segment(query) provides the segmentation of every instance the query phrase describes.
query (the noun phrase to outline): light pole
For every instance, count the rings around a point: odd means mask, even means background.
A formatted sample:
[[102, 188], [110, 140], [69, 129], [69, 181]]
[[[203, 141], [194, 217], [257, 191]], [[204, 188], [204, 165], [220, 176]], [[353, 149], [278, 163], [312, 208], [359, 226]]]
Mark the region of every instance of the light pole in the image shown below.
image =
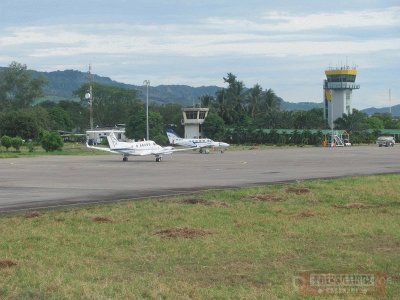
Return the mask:
[[148, 93], [150, 82], [149, 80], [146, 80], [142, 83], [145, 84], [146, 84], [146, 140], [149, 140], [149, 127], [148, 110]]

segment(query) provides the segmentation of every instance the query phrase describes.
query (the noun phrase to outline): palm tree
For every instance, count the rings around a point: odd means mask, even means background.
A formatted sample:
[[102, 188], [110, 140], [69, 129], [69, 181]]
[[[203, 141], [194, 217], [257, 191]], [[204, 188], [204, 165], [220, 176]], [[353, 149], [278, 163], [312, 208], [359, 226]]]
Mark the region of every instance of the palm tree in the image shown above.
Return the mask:
[[266, 114], [270, 114], [272, 112], [280, 110], [280, 102], [274, 91], [271, 89], [269, 89], [264, 92], [264, 106], [265, 112]]
[[340, 129], [346, 130], [349, 133], [366, 129], [366, 124], [365, 122], [368, 116], [364, 113], [354, 109], [352, 113], [347, 115], [345, 114], [340, 118], [339, 118], [334, 121], [335, 127], [335, 128]]
[[224, 90], [225, 92], [223, 93], [226, 110], [224, 119], [227, 124], [231, 124], [236, 122], [240, 120], [243, 115], [244, 109], [244, 99], [243, 95], [244, 85], [242, 81], [237, 81], [236, 76], [231, 73], [228, 73], [228, 76], [223, 78], [226, 84], [228, 82], [228, 88]]
[[249, 99], [250, 113], [251, 117], [254, 119], [259, 109], [259, 106], [262, 94], [262, 87], [258, 84], [256, 84], [251, 90], [249, 95]]

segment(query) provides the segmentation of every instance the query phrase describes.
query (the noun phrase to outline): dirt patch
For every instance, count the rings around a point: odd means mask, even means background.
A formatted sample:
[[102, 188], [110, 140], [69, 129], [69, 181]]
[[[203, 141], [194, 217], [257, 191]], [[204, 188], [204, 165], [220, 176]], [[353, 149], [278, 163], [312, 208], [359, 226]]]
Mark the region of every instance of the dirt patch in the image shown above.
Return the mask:
[[9, 259], [5, 260], [0, 260], [0, 268], [7, 268], [12, 267], [17, 265], [17, 263], [11, 260], [7, 260]]
[[267, 194], [257, 194], [253, 196], [251, 196], [251, 200], [255, 201], [266, 202], [280, 202], [284, 200], [282, 198], [275, 195]]
[[186, 238], [192, 238], [199, 237], [211, 234], [213, 234], [209, 231], [201, 229], [197, 229], [185, 227], [181, 228], [175, 228], [162, 230], [155, 232], [155, 234], [165, 238], [175, 238], [179, 237]]
[[27, 212], [24, 217], [27, 218], [35, 218], [41, 216], [41, 213], [37, 211], [30, 211], [32, 212]]
[[230, 206], [228, 203], [224, 202], [217, 202], [217, 207], [229, 208]]
[[307, 211], [303, 211], [295, 215], [296, 218], [308, 218], [317, 216], [317, 213], [309, 210], [305, 210]]
[[298, 195], [303, 194], [309, 193], [310, 191], [310, 189], [306, 188], [295, 188], [291, 187], [293, 188], [287, 188], [286, 191], [288, 193], [294, 193]]
[[181, 202], [181, 203], [186, 204], [196, 204], [205, 205], [209, 206], [207, 205], [212, 205], [212, 202], [209, 201], [204, 199], [198, 198], [186, 198], [188, 199], [183, 199]]
[[377, 206], [371, 205], [360, 203], [348, 203], [350, 204], [342, 205], [333, 205], [333, 207], [340, 209], [359, 209], [374, 208], [378, 208], [382, 206]]
[[100, 223], [111, 223], [113, 222], [112, 219], [108, 218], [109, 217], [95, 216], [97, 217], [93, 217], [92, 220], [93, 222]]
[[251, 150], [260, 150], [261, 146], [260, 148], [260, 145], [256, 145], [252, 146], [248, 149]]

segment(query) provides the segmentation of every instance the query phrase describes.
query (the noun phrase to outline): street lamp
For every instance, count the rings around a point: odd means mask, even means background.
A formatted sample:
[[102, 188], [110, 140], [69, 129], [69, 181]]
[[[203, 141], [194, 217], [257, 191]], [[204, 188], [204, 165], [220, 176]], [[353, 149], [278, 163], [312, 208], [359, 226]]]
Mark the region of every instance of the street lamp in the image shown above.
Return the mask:
[[148, 88], [149, 90], [150, 81], [148, 80], [146, 80], [142, 83], [146, 85], [146, 140], [149, 140], [149, 128], [148, 111]]

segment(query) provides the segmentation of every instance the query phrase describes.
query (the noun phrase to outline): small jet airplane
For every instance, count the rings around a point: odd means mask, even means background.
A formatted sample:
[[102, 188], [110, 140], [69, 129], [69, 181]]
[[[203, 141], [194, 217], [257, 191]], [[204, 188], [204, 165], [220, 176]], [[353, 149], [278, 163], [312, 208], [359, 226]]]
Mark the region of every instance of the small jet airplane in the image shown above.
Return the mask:
[[162, 155], [172, 154], [173, 152], [180, 151], [189, 150], [189, 148], [179, 149], [175, 149], [172, 147], [163, 147], [150, 140], [146, 141], [132, 142], [122, 142], [118, 140], [112, 131], [107, 137], [110, 148], [102, 147], [90, 146], [86, 141], [86, 146], [91, 149], [100, 150], [123, 155], [123, 161], [128, 161], [128, 156], [137, 156], [154, 155], [157, 163], [162, 161]]
[[177, 145], [191, 148], [195, 148], [199, 149], [199, 152], [202, 153], [205, 148], [221, 148], [221, 153], [223, 153], [226, 148], [230, 146], [228, 143], [222, 142], [216, 142], [210, 139], [206, 138], [192, 138], [188, 139], [184, 138], [180, 138], [172, 129], [167, 129], [166, 133], [167, 133], [168, 138], [171, 145]]

